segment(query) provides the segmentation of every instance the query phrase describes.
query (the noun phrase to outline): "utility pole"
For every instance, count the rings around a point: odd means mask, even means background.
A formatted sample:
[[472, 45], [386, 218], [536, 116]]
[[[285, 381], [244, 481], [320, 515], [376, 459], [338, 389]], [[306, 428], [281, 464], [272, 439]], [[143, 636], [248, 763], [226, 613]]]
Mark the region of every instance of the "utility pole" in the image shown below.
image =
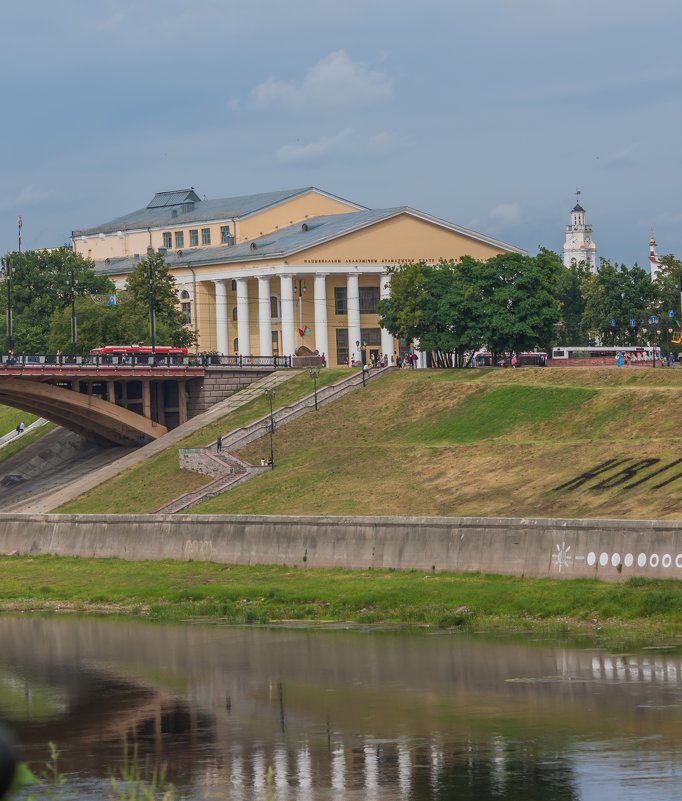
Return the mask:
[[152, 260], [154, 256], [153, 248], [147, 248], [147, 272], [149, 295], [149, 310], [150, 332], [152, 355], [155, 354], [156, 343], [155, 320], [155, 296], [154, 289]]
[[21, 215], [17, 218], [18, 234], [18, 252], [21, 253], [22, 251], [22, 237], [23, 219]]
[[75, 298], [75, 276], [73, 266], [70, 271], [71, 306], [71, 342], [72, 346], [71, 350], [72, 356], [76, 356], [77, 325], [76, 319]]
[[7, 291], [7, 321], [6, 325], [7, 339], [7, 349], [9, 356], [13, 351], [13, 328], [12, 305], [12, 285], [11, 260], [8, 253], [2, 260], [2, 265], [5, 276]]

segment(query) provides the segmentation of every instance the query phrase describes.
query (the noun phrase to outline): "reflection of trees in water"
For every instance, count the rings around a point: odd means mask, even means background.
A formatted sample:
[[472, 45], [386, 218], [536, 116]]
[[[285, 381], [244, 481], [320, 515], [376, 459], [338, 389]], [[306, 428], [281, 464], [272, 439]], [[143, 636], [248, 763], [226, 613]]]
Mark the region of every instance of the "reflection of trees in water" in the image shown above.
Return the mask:
[[570, 758], [560, 755], [539, 753], [534, 744], [509, 746], [501, 753], [486, 743], [470, 743], [461, 751], [444, 753], [435, 759], [431, 749], [420, 749], [415, 756], [415, 770], [413, 774], [410, 801], [432, 801], [436, 798], [463, 801], [480, 801], [503, 798], [508, 801], [578, 801], [580, 795]]

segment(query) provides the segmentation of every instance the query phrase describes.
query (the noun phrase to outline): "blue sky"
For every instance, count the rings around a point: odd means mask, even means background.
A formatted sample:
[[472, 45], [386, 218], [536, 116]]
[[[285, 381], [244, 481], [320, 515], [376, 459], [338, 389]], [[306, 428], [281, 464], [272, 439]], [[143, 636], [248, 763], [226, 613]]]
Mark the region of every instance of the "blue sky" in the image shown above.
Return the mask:
[[649, 231], [653, 227], [661, 252], [682, 256], [682, 194], [678, 189], [681, 169], [682, 5], [678, 0], [449, 0], [315, 0], [192, 0], [59, 0], [26, 0], [3, 9], [3, 45], [0, 56], [3, 108], [0, 199], [0, 251], [16, 248], [16, 215], [23, 215], [25, 248], [65, 243], [72, 229], [92, 226], [146, 205], [155, 192], [191, 186], [211, 198], [312, 185], [370, 207], [408, 205], [536, 252], [539, 244], [559, 251], [577, 187], [601, 256], [620, 262], [646, 264]]

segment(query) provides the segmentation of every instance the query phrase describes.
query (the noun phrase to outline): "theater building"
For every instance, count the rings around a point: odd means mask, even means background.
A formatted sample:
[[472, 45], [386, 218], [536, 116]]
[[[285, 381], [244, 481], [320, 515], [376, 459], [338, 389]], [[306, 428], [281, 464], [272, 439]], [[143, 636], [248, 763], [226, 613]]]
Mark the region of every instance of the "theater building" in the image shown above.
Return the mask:
[[72, 232], [74, 250], [95, 261], [97, 273], [108, 275], [120, 290], [125, 286], [126, 278], [150, 247], [163, 253], [174, 277], [183, 314], [199, 338], [199, 350], [230, 355], [292, 355], [300, 344], [324, 354], [330, 367], [386, 354], [390, 361], [398, 354], [399, 343], [378, 324], [377, 303], [388, 294], [387, 270], [396, 265], [419, 261], [434, 263], [468, 256], [483, 260], [504, 252], [523, 252], [518, 248], [410, 208], [369, 209], [312, 187], [215, 200], [202, 199], [191, 189], [157, 193], [146, 207], [98, 226]]

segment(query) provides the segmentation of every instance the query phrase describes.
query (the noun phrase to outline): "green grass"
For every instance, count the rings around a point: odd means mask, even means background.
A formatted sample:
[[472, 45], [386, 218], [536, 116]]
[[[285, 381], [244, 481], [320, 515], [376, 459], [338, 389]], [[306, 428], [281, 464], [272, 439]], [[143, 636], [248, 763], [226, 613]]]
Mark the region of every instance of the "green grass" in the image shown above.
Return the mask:
[[368, 570], [364, 571], [301, 569], [273, 566], [233, 566], [196, 562], [130, 562], [121, 560], [15, 556], [0, 558], [0, 609], [7, 611], [38, 611], [62, 609], [143, 615], [154, 620], [217, 619], [233, 623], [265, 623], [285, 621], [374, 623], [459, 628], [474, 631], [534, 631], [628, 639], [646, 643], [665, 641], [682, 645], [682, 583], [634, 579], [619, 585], [590, 580], [523, 579], [500, 576]]
[[[676, 460], [682, 447], [682, 433], [676, 413], [682, 399], [682, 369], [533, 368], [517, 370], [398, 371], [277, 429], [274, 439], [276, 469], [187, 510], [193, 513], [228, 514], [286, 514], [595, 517], [679, 519], [682, 512], [682, 480], [652, 492], [646, 483], [626, 493], [620, 486], [602, 493], [586, 487], [574, 492], [556, 492], [555, 488], [608, 459], [660, 459], [662, 465]], [[91, 513], [150, 512], [184, 492], [203, 485], [208, 478], [179, 470], [175, 448], [57, 511]], [[183, 447], [205, 445], [217, 436], [267, 413], [265, 397], [183, 442]], [[310, 378], [302, 374], [283, 387], [276, 403], [284, 405], [310, 389]], [[265, 438], [248, 445], [240, 455], [256, 465], [270, 447]], [[321, 381], [331, 381], [348, 371], [323, 371]]]
[[[133, 468], [56, 510], [61, 513], [97, 513], [126, 514], [152, 512], [182, 494], [199, 488], [212, 480], [209, 476], [182, 470], [179, 466], [178, 453], [179, 448], [203, 447], [214, 441], [216, 437], [248, 424], [266, 415], [269, 410], [269, 403], [264, 396], [247, 404], [186, 438], [179, 444]], [[314, 385], [307, 373], [302, 373], [277, 386], [276, 403], [278, 407], [288, 405], [311, 393]], [[322, 371], [318, 380], [318, 388], [326, 386], [349, 374], [348, 369], [331, 369]]]
[[496, 387], [483, 386], [479, 391], [465, 397], [460, 404], [451, 409], [434, 414], [420, 424], [409, 428], [410, 439], [415, 443], [426, 445], [442, 442], [463, 443], [493, 439], [513, 431], [518, 427], [530, 424], [534, 425], [571, 416], [578, 408], [596, 394], [598, 390], [581, 387], [544, 387], [519, 385]]

